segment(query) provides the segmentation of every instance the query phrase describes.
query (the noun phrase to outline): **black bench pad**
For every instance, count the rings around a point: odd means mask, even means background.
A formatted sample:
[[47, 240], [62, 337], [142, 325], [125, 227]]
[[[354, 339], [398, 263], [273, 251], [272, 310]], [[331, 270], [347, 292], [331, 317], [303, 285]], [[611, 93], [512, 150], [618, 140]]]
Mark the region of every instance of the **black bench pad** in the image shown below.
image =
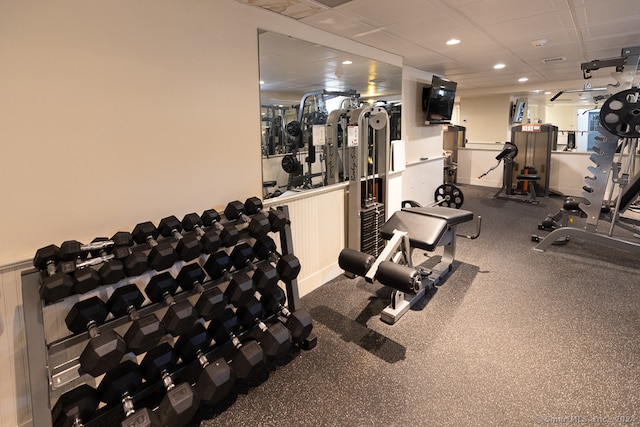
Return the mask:
[[[448, 223], [446, 219], [414, 213], [403, 209], [393, 214], [385, 224], [381, 227], [380, 234], [382, 238], [389, 240], [392, 238], [394, 230], [404, 231], [408, 233], [411, 246], [428, 251], [434, 251], [442, 237], [446, 232]], [[423, 209], [421, 208], [409, 208], [412, 209]], [[456, 211], [455, 209], [450, 209]]]
[[407, 208], [403, 208], [402, 211], [443, 219], [450, 225], [455, 225], [473, 220], [473, 213], [469, 211], [459, 209], [444, 207], [409, 207]]

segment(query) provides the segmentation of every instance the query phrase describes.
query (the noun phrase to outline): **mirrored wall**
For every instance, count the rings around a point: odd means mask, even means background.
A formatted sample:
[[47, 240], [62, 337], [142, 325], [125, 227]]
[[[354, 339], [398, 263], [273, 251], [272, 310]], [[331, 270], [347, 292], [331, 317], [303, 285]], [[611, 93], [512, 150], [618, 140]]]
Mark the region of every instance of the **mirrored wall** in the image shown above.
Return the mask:
[[[341, 173], [329, 174], [327, 164], [327, 126], [338, 135], [346, 132], [346, 123], [340, 120], [336, 112], [357, 108], [365, 103], [385, 106], [389, 114], [391, 127], [391, 139], [400, 139], [400, 125], [402, 68], [385, 63], [270, 31], [259, 31], [259, 55], [261, 94], [261, 139], [263, 194], [265, 198], [336, 184], [343, 179]], [[335, 140], [336, 149], [343, 149], [340, 137]]]

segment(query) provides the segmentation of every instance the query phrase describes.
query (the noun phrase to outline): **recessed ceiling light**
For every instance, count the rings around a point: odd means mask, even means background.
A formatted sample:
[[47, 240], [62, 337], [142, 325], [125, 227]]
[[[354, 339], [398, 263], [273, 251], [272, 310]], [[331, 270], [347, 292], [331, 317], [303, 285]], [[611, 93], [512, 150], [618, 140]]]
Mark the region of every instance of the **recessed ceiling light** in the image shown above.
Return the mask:
[[452, 38], [445, 43], [448, 45], [455, 45], [460, 43], [461, 41], [458, 39]]
[[344, 65], [349, 65], [353, 63], [351, 60], [345, 60], [341, 63]]
[[524, 82], [528, 81], [528, 78], [526, 77], [522, 77], [517, 80], [520, 82]]
[[553, 92], [549, 91], [545, 91], [544, 93], [545, 95], [549, 95]]
[[493, 66], [494, 69], [502, 69], [506, 67], [506, 65], [502, 63], [498, 63]]
[[259, 83], [261, 85], [265, 84], [266, 83], [262, 80], [260, 80]]

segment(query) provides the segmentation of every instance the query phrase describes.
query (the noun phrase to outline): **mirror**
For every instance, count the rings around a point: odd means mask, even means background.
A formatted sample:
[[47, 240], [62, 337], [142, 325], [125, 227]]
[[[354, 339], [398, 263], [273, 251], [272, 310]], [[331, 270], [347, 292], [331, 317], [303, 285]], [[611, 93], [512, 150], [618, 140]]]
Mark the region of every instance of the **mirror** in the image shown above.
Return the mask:
[[[326, 151], [327, 122], [331, 123], [332, 111], [355, 108], [367, 103], [383, 104], [389, 113], [392, 130], [392, 139], [400, 139], [400, 106], [403, 68], [270, 31], [258, 30], [259, 50], [261, 117], [261, 137], [263, 196], [267, 198], [333, 184], [342, 180], [338, 174], [334, 180], [327, 174]], [[339, 127], [346, 124], [336, 122], [333, 126]]]

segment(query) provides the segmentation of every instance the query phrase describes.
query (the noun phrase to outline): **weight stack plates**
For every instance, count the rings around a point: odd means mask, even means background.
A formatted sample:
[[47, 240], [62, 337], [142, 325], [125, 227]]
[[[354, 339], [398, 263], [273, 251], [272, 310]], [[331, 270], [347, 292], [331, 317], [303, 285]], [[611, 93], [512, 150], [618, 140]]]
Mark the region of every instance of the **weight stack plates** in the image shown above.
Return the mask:
[[360, 213], [361, 227], [361, 252], [377, 257], [384, 248], [384, 242], [380, 235], [380, 229], [385, 221], [385, 212], [384, 205], [380, 203], [377, 203], [362, 209]]

